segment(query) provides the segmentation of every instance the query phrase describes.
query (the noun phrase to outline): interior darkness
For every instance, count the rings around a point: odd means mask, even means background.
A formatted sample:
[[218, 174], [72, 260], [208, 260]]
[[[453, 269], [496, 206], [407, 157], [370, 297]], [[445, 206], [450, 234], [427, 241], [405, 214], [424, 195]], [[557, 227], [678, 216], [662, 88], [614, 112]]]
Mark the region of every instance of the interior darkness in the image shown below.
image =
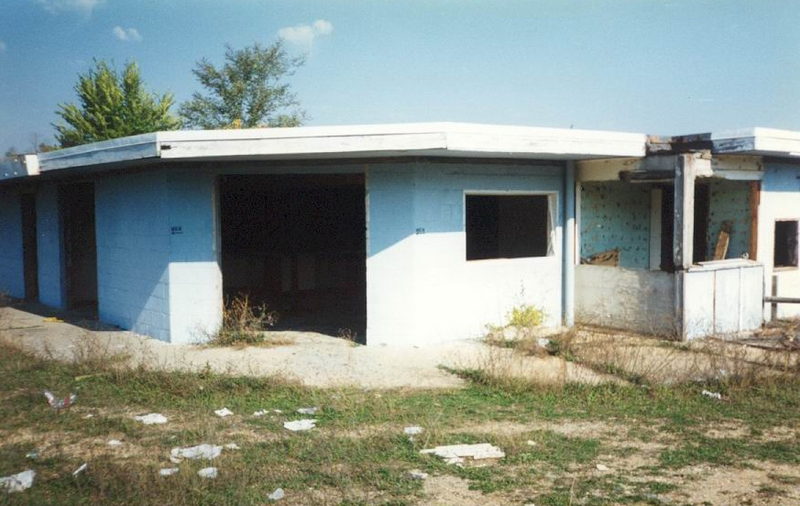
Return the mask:
[[66, 304], [68, 309], [82, 311], [96, 317], [97, 309], [97, 269], [96, 250], [94, 185], [89, 183], [61, 185], [59, 193], [60, 216], [63, 234], [62, 239]]
[[696, 183], [695, 187], [694, 206], [693, 255], [693, 263], [698, 263], [709, 259], [709, 252], [707, 251], [709, 227], [710, 197], [709, 186], [705, 184]]
[[280, 314], [275, 330], [302, 330], [337, 335], [344, 329], [354, 332], [359, 343], [365, 341], [366, 319], [366, 221], [364, 176], [359, 174], [338, 175], [268, 175], [224, 176], [220, 182], [221, 236], [223, 287], [226, 300], [246, 293], [255, 303], [264, 303]]
[[661, 218], [661, 256], [660, 269], [669, 272], [674, 272], [675, 270], [673, 251], [674, 215], [675, 211], [674, 206], [674, 191], [671, 185], [662, 185]]
[[467, 260], [474, 260], [500, 258], [538, 257], [547, 255], [548, 247], [548, 197], [543, 195], [466, 195], [466, 252]]
[[774, 260], [773, 265], [776, 267], [794, 267], [798, 266], [798, 221], [777, 221], [775, 225]]
[[23, 239], [22, 243], [23, 251], [24, 280], [25, 292], [25, 299], [31, 301], [38, 299], [38, 261], [37, 244], [36, 213], [36, 202], [34, 194], [21, 194], [21, 210]]

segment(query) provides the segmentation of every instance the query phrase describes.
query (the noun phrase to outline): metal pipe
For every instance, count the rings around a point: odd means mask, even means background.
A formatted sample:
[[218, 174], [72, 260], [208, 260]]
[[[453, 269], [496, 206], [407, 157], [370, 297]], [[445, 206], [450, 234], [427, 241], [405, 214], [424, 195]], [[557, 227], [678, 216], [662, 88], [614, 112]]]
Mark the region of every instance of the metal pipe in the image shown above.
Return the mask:
[[793, 303], [800, 304], [800, 297], [792, 297], [770, 296], [765, 296], [763, 300], [767, 303]]

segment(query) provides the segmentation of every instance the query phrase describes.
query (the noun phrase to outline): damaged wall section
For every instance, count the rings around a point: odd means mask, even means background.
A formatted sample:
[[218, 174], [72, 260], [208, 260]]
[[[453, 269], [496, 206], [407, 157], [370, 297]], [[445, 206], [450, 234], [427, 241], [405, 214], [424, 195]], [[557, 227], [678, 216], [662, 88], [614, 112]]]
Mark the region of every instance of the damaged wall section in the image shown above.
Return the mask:
[[630, 184], [619, 181], [581, 183], [580, 200], [580, 257], [586, 258], [604, 251], [619, 249], [619, 267], [647, 269], [650, 263], [650, 242], [651, 184]]
[[[750, 226], [751, 214], [748, 183], [743, 181], [736, 181], [715, 179], [708, 182], [709, 194], [708, 232], [704, 251], [706, 260], [712, 260], [720, 231], [726, 221], [730, 224], [730, 241], [725, 258], [739, 258], [748, 253], [750, 238]], [[704, 181], [699, 179], [698, 183]]]

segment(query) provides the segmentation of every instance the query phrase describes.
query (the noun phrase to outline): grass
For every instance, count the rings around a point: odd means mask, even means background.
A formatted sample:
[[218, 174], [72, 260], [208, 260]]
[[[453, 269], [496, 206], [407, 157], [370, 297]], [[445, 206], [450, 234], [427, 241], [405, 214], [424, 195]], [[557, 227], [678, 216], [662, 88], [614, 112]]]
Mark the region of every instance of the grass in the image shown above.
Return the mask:
[[[0, 495], [0, 503], [27, 504], [263, 504], [271, 491], [281, 486], [287, 494], [282, 503], [411, 504], [430, 499], [424, 487], [448, 477], [465, 486], [456, 496], [482, 502], [553, 504], [650, 504], [694, 502], [687, 489], [687, 467], [708, 466], [708, 474], [734, 466], [762, 469], [764, 478], [752, 491], [752, 500], [782, 494], [786, 487], [800, 482], [800, 446], [795, 429], [800, 423], [800, 382], [790, 374], [746, 385], [721, 381], [664, 385], [647, 383], [542, 386], [518, 381], [510, 386], [478, 371], [460, 371], [471, 380], [466, 388], [447, 391], [377, 391], [305, 388], [278, 378], [233, 377], [212, 373], [162, 372], [124, 365], [124, 356], [105, 355], [90, 345], [72, 364], [39, 359], [6, 342], [0, 345], [0, 477], [30, 468], [38, 472], [34, 487], [20, 494]], [[444, 444], [489, 442], [503, 448], [507, 458], [485, 467], [447, 465], [418, 450]], [[212, 463], [184, 461], [177, 476], [159, 478], [157, 469], [174, 465], [167, 460], [170, 448], [205, 443], [222, 444], [236, 442], [242, 450], [226, 452]], [[320, 406], [317, 429], [303, 434], [283, 430], [282, 421], [304, 417], [293, 412], [303, 406]], [[79, 402], [71, 409], [58, 414], [47, 406], [41, 393], [45, 387], [63, 395], [76, 390]], [[133, 420], [132, 415], [160, 411], [171, 420], [164, 426], [145, 426]], [[220, 468], [217, 480], [202, 480], [195, 472], [208, 464]], [[426, 431], [412, 442], [402, 434], [404, 425], [422, 425]], [[427, 482], [409, 479], [406, 472], [417, 468], [432, 475]], [[723, 402], [701, 396], [702, 389], [723, 391]], [[222, 420], [212, 413], [225, 406], [236, 414]], [[284, 411], [259, 418], [250, 414], [260, 409]], [[72, 471], [86, 461], [90, 467], [75, 478]], [[125, 443], [114, 450], [105, 443], [114, 437]], [[712, 434], [708, 429], [730, 427], [730, 433]], [[612, 469], [607, 473], [596, 470], [599, 462]], [[25, 458], [31, 450], [39, 452], [39, 459]]]

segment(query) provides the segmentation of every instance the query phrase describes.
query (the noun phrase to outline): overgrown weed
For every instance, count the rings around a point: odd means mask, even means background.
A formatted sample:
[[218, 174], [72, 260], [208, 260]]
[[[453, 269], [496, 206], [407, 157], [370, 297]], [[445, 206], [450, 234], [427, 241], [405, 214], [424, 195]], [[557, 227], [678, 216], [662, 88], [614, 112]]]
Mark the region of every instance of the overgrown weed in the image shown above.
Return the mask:
[[275, 346], [294, 343], [291, 339], [268, 334], [267, 332], [278, 320], [279, 316], [277, 312], [269, 310], [266, 304], [255, 304], [251, 302], [248, 295], [241, 294], [225, 302], [221, 327], [206, 343], [211, 346], [238, 346], [242, 347], [252, 345]]

